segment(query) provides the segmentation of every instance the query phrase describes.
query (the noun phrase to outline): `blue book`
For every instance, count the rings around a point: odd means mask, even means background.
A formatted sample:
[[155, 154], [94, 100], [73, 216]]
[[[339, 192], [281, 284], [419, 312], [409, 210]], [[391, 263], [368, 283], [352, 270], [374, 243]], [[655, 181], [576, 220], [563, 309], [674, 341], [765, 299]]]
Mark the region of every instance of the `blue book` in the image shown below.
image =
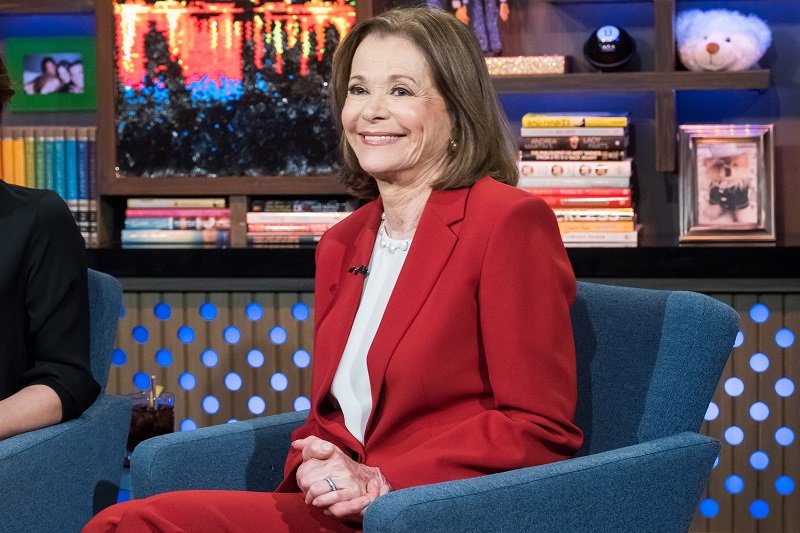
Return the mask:
[[43, 171], [44, 179], [44, 188], [51, 190], [55, 190], [54, 173], [54, 142], [52, 129], [47, 128], [43, 130], [42, 143], [43, 141], [44, 161]]
[[78, 197], [78, 161], [76, 133], [75, 128], [66, 128], [64, 139], [65, 161], [65, 199], [68, 206], [74, 215], [76, 222], [80, 221]]
[[53, 140], [53, 190], [65, 200], [67, 200], [66, 158], [66, 146], [63, 128], [58, 128], [54, 131]]
[[37, 189], [47, 189], [45, 158], [46, 135], [43, 129], [37, 129], [35, 135], [36, 135], [35, 150], [35, 183]]

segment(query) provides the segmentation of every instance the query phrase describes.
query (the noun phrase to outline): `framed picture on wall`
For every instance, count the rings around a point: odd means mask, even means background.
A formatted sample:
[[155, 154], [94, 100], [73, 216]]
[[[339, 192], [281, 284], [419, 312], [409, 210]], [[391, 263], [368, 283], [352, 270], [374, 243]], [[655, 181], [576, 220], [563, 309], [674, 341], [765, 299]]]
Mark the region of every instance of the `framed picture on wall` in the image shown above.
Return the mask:
[[775, 242], [773, 167], [773, 125], [680, 125], [680, 243], [742, 242], [767, 243]]
[[9, 75], [16, 93], [11, 100], [10, 107], [12, 111], [51, 111], [94, 110], [96, 106], [96, 89], [94, 81], [96, 79], [95, 42], [94, 37], [26, 37], [6, 39], [5, 44]]

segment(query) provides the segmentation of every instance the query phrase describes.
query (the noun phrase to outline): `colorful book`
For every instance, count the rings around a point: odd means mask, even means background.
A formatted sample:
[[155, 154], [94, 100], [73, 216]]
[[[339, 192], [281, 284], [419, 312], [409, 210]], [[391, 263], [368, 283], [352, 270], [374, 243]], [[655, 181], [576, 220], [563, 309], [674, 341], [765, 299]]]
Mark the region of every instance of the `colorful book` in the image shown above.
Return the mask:
[[535, 149], [537, 150], [520, 150], [520, 156], [521, 160], [526, 161], [619, 161], [627, 158], [627, 152], [625, 149], [613, 150], [544, 150]]
[[562, 234], [574, 232], [627, 232], [634, 231], [635, 227], [635, 220], [602, 221], [580, 220], [570, 220], [568, 221], [558, 221], [558, 225], [559, 229]]
[[248, 224], [246, 229], [250, 232], [286, 232], [309, 233], [323, 233], [332, 227], [334, 224], [282, 224], [278, 223], [272, 224], [266, 224], [256, 223], [254, 224]]
[[91, 239], [89, 217], [89, 165], [88, 142], [88, 133], [87, 128], [77, 128], [76, 135], [77, 169], [78, 201], [78, 224], [88, 243]]
[[632, 208], [558, 208], [553, 210], [556, 216], [558, 221], [605, 221], [634, 220], [635, 214]]
[[146, 229], [123, 229], [121, 232], [121, 240], [123, 245], [127, 244], [144, 243], [156, 243], [167, 244], [171, 243], [180, 244], [215, 244], [219, 246], [226, 246], [228, 242], [229, 231], [225, 230], [210, 229], [204, 230], [168, 230]]
[[293, 223], [304, 224], [333, 224], [347, 217], [351, 212], [248, 212], [246, 216], [246, 223], [251, 224]]
[[67, 204], [75, 217], [76, 222], [80, 219], [79, 210], [78, 194], [79, 190], [78, 181], [78, 161], [76, 128], [66, 128], [64, 131], [64, 139], [63, 143], [65, 156], [65, 199]]
[[564, 136], [560, 137], [548, 136], [539, 137], [531, 136], [521, 136], [519, 146], [521, 150], [525, 151], [530, 150], [597, 150], [614, 151], [625, 150], [628, 145], [628, 136]]
[[615, 188], [526, 188], [526, 190], [532, 194], [539, 196], [559, 196], [582, 197], [601, 197], [605, 196], [609, 197], [624, 196], [630, 199], [632, 192], [630, 188], [625, 189]]
[[226, 198], [127, 198], [127, 208], [222, 208], [226, 207]]
[[12, 129], [10, 128], [3, 128], [1, 137], [0, 138], [0, 178], [7, 183], [14, 184], [14, 151]]
[[585, 127], [557, 128], [537, 127], [531, 128], [521, 127], [520, 132], [522, 137], [569, 137], [573, 136], [586, 137], [591, 136], [614, 137], [623, 137], [627, 135], [627, 128], [623, 127]]
[[629, 188], [631, 178], [627, 177], [568, 177], [536, 178], [520, 177], [518, 183], [518, 187], [525, 189], [532, 188], [590, 188], [594, 187], [603, 188]]
[[614, 207], [629, 207], [632, 205], [630, 197], [597, 197], [599, 198], [585, 197], [553, 196], [537, 196], [548, 204], [551, 208], [579, 208]]
[[126, 229], [151, 229], [166, 230], [199, 229], [224, 229], [229, 230], [231, 226], [230, 218], [202, 217], [163, 217], [153, 218], [143, 217], [141, 218], [129, 218], [125, 219], [124, 225]]
[[52, 168], [53, 176], [53, 189], [57, 194], [67, 201], [67, 185], [66, 162], [66, 147], [63, 128], [54, 128], [52, 140], [53, 152], [53, 164]]
[[571, 177], [611, 176], [624, 177], [631, 177], [633, 172], [632, 159], [628, 158], [622, 161], [598, 162], [589, 162], [569, 161], [565, 162], [549, 161], [520, 161], [518, 165], [521, 176], [530, 177], [556, 177], [560, 176]]
[[151, 218], [174, 217], [203, 217], [230, 218], [230, 209], [226, 208], [155, 208], [151, 209], [141, 208], [125, 209], [125, 216], [130, 218], [141, 217]]
[[44, 188], [52, 190], [55, 190], [55, 181], [54, 177], [55, 173], [54, 159], [55, 151], [55, 142], [53, 129], [49, 128], [45, 128], [43, 131], [43, 138], [44, 162], [43, 173], [45, 177]]
[[24, 154], [25, 176], [25, 186], [31, 188], [37, 188], [36, 177], [35, 160], [36, 142], [33, 128], [25, 128], [23, 131], [24, 147], [25, 145]]
[[13, 175], [12, 182], [17, 185], [22, 186], [27, 186], [27, 181], [25, 159], [25, 141], [21, 128], [14, 128], [13, 131], [12, 141], [13, 159]]
[[528, 128], [549, 127], [561, 128], [568, 127], [625, 127], [629, 125], [629, 117], [626, 115], [619, 115], [596, 113], [589, 113], [585, 114], [577, 113], [526, 113], [522, 118], [522, 127]]
[[295, 235], [293, 234], [281, 235], [254, 233], [248, 233], [246, 238], [249, 245], [268, 245], [291, 244], [313, 244], [318, 242], [322, 236], [318, 235]]

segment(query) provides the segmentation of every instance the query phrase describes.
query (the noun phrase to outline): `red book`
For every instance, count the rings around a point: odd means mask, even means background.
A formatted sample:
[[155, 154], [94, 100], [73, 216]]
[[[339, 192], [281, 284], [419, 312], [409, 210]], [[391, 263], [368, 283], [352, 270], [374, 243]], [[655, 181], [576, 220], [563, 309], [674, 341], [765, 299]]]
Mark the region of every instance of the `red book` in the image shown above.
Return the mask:
[[523, 189], [533, 194], [539, 196], [557, 196], [600, 197], [611, 196], [609, 197], [631, 196], [631, 188], [526, 188]]
[[554, 196], [543, 196], [538, 196], [545, 201], [550, 207], [631, 207], [631, 200], [630, 196], [610, 197], [588, 197]]

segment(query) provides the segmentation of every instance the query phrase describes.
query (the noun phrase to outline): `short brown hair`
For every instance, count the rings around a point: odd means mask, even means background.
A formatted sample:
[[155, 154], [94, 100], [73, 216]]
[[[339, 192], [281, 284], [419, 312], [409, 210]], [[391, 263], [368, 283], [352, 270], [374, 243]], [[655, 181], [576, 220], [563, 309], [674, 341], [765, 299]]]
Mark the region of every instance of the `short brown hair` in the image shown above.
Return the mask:
[[7, 69], [1, 57], [0, 59], [0, 114], [4, 110], [5, 105], [14, 93], [14, 91], [11, 87], [10, 80]]
[[491, 81], [478, 41], [468, 27], [445, 11], [426, 8], [402, 8], [391, 10], [354, 26], [335, 51], [331, 79], [331, 108], [339, 137], [342, 160], [341, 180], [358, 197], [368, 199], [378, 197], [377, 183], [360, 167], [356, 156], [346, 139], [341, 121], [341, 113], [347, 96], [352, 60], [359, 45], [368, 35], [395, 36], [406, 38], [416, 45], [427, 61], [437, 89], [444, 99], [453, 124], [451, 139], [455, 144], [454, 149], [448, 150], [442, 176], [431, 184], [434, 189], [451, 189], [470, 186], [486, 174], [503, 183], [516, 184], [518, 179], [515, 142]]

